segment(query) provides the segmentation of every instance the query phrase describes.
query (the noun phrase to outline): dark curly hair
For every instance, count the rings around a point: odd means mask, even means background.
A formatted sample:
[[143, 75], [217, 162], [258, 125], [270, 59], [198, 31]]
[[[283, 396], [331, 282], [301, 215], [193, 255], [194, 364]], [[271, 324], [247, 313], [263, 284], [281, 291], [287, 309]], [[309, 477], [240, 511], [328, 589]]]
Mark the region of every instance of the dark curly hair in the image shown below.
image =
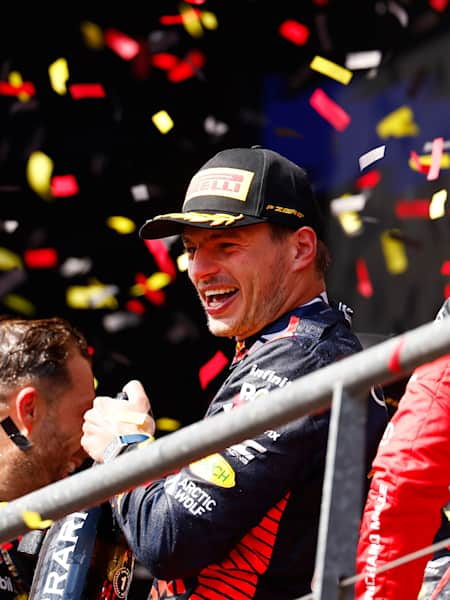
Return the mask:
[[[77, 351], [91, 363], [91, 358], [87, 342], [83, 334], [63, 318], [57, 317], [38, 319], [25, 319], [12, 317], [8, 315], [0, 315], [0, 402], [4, 401], [11, 390], [20, 385], [34, 384], [61, 389], [67, 388], [71, 383], [70, 377], [67, 369], [67, 361]], [[50, 393], [48, 397], [56, 395]]]

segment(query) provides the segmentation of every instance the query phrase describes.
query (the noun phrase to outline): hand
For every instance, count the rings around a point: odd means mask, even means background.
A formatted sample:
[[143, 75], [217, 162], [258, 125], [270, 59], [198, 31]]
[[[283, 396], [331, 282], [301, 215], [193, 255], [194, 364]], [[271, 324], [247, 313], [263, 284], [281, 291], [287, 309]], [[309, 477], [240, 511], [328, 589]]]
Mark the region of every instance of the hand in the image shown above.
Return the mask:
[[155, 430], [155, 422], [151, 415], [150, 402], [140, 381], [134, 380], [127, 383], [123, 389], [129, 399], [128, 401], [120, 400], [105, 396], [96, 397], [92, 408], [87, 411], [84, 416], [84, 422], [82, 427], [83, 435], [81, 439], [81, 445], [90, 456], [97, 462], [103, 462], [103, 451], [113, 438], [121, 434], [144, 433], [151, 436]]

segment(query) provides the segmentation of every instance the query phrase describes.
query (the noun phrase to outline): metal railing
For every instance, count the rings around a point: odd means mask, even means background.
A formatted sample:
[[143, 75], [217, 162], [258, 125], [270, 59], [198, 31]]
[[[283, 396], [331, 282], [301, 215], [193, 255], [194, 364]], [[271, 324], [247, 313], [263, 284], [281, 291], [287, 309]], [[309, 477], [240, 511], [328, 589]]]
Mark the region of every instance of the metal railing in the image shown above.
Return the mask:
[[[107, 465], [98, 465], [16, 499], [0, 509], [0, 543], [16, 538], [29, 530], [23, 518], [24, 511], [37, 512], [42, 519], [57, 520], [70, 513], [97, 505], [116, 494], [164, 475], [212, 453], [317, 410], [332, 407], [322, 500], [313, 595], [307, 596], [318, 600], [350, 599], [351, 584], [343, 585], [343, 581], [352, 582], [361, 506], [364, 436], [367, 404], [364, 400], [373, 385], [389, 383], [407, 375], [417, 366], [450, 352], [450, 318], [430, 322], [300, 378], [287, 387], [275, 390], [253, 402], [241, 405], [232, 411], [221, 413], [188, 426], [161, 438], [137, 452], [123, 455]], [[354, 451], [359, 446], [361, 452]]]

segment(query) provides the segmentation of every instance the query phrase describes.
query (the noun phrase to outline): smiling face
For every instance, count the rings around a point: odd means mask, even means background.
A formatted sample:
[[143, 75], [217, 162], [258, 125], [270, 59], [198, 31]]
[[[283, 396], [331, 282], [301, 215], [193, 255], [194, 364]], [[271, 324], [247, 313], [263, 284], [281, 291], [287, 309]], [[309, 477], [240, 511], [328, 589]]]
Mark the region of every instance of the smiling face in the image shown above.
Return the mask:
[[207, 316], [208, 326], [213, 335], [243, 339], [255, 333], [298, 304], [304, 296], [308, 278], [302, 276], [312, 269], [314, 255], [307, 261], [299, 261], [299, 231], [287, 231], [287, 235], [279, 236], [273, 235], [270, 225], [264, 223], [243, 227], [214, 230], [186, 226], [183, 235], [183, 242], [189, 259], [188, 274], [197, 291]]

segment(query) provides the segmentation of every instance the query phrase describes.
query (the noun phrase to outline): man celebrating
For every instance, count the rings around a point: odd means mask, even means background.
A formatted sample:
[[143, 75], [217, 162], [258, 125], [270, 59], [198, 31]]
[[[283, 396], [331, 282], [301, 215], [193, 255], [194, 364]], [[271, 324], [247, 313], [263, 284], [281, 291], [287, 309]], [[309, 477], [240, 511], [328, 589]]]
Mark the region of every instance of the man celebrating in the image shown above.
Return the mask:
[[[0, 324], [0, 502], [7, 502], [69, 475], [83, 463], [87, 456], [80, 443], [83, 414], [92, 404], [95, 395], [94, 380], [88, 348], [85, 338], [65, 320], [56, 317], [45, 319], [1, 318]], [[26, 598], [30, 587], [35, 561], [29, 561], [17, 551], [17, 541], [2, 545], [0, 553], [0, 595], [2, 599], [19, 597]]]
[[[234, 337], [237, 349], [228, 376], [207, 410], [206, 417], [258, 398], [332, 362], [362, 350], [350, 326], [348, 315], [328, 301], [324, 277], [330, 257], [323, 239], [322, 218], [305, 171], [276, 152], [256, 147], [223, 150], [202, 166], [190, 182], [181, 212], [156, 216], [144, 224], [140, 233], [145, 240], [181, 234], [189, 262], [188, 273], [205, 311], [209, 330], [216, 336]], [[301, 418], [195, 462], [173, 474], [118, 496], [112, 503], [118, 521], [136, 555], [155, 577], [150, 598], [266, 600], [289, 600], [310, 592], [314, 568], [329, 420], [329, 410]], [[135, 446], [133, 436], [121, 435], [120, 423], [112, 418], [112, 399], [100, 396], [85, 416], [83, 446], [96, 461], [109, 460], [118, 453]], [[386, 407], [369, 398], [368, 459], [372, 457], [386, 422]], [[124, 387], [130, 400], [129, 408], [147, 414], [150, 404], [141, 383], [133, 380]], [[146, 429], [150, 436], [153, 426], [151, 422]], [[123, 433], [130, 434], [129, 423]], [[135, 434], [143, 431], [135, 425]]]

